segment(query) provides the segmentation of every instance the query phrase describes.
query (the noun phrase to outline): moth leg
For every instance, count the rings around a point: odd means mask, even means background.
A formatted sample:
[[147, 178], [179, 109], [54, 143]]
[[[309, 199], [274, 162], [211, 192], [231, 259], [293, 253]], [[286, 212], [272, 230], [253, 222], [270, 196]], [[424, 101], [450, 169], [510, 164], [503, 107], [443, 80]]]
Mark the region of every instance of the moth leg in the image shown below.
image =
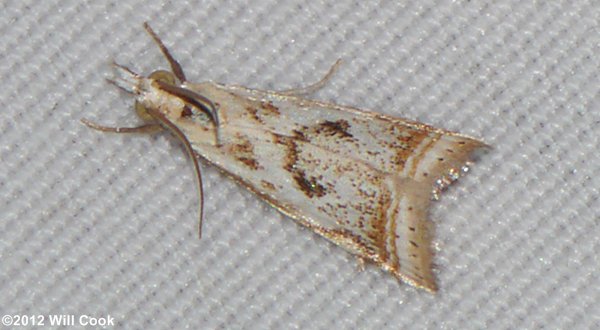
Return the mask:
[[357, 260], [357, 267], [360, 272], [365, 271], [366, 267], [367, 260], [363, 257], [359, 256], [356, 256]]
[[163, 127], [159, 124], [153, 123], [155, 124], [147, 124], [136, 127], [113, 127], [103, 126], [93, 122], [86, 119], [81, 119], [81, 122], [90, 128], [100, 131], [104, 132], [123, 133], [143, 133], [147, 134], [156, 133], [162, 131]]
[[292, 96], [301, 96], [313, 93], [324, 87], [324, 85], [328, 83], [339, 68], [343, 60], [338, 59], [331, 67], [327, 73], [317, 82], [308, 86], [304, 87], [285, 90], [278, 92], [280, 94]]

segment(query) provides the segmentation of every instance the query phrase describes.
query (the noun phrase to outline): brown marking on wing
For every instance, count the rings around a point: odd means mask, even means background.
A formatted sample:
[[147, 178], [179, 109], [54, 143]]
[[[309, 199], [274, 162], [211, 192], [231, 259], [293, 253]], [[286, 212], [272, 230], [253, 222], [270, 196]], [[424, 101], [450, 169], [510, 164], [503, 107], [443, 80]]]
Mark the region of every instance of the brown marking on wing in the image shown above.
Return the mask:
[[261, 184], [265, 189], [270, 191], [273, 192], [277, 190], [275, 185], [270, 182], [263, 180], [261, 180]]
[[252, 158], [244, 157], [237, 157], [236, 159], [243, 163], [244, 164], [248, 167], [254, 170], [256, 170], [260, 168], [260, 166], [257, 160]]
[[236, 153], [234, 154], [241, 153], [253, 153], [254, 148], [252, 144], [247, 137], [239, 133], [235, 135], [238, 141], [237, 143], [236, 143], [231, 146], [231, 152]]
[[399, 166], [403, 169], [407, 159], [414, 154], [414, 151], [424, 139], [428, 137], [430, 133], [425, 131], [419, 130], [415, 130], [410, 132], [410, 134], [404, 135], [399, 135], [396, 142], [394, 146], [396, 151], [397, 151], [393, 160], [393, 162]]
[[245, 165], [251, 169], [256, 170], [263, 168], [256, 159], [254, 152], [254, 147], [248, 138], [242, 134], [238, 133], [235, 137], [236, 137], [236, 142], [230, 145], [229, 150], [230, 153], [235, 156], [235, 158]]
[[188, 105], [185, 105], [181, 113], [181, 117], [190, 117], [194, 114]]
[[300, 156], [295, 138], [278, 135], [274, 135], [275, 143], [285, 145], [287, 153], [284, 162], [284, 169], [289, 172], [299, 188], [310, 198], [317, 197], [321, 197], [327, 194], [327, 188], [319, 182], [320, 178], [313, 176], [308, 176], [304, 170], [298, 166], [300, 160]]
[[387, 191], [382, 191], [381, 197], [372, 205], [373, 213], [369, 222], [370, 226], [367, 235], [376, 249], [379, 256], [380, 262], [385, 263], [390, 258], [389, 251], [387, 247], [387, 234], [389, 234], [387, 229], [388, 217], [388, 210], [392, 202], [390, 195]]
[[326, 193], [326, 188], [318, 182], [316, 177], [313, 176], [307, 177], [303, 170], [296, 170], [293, 174], [293, 178], [296, 182], [299, 188], [310, 198], [317, 197], [323, 197]]
[[278, 117], [281, 114], [279, 110], [276, 106], [274, 106], [272, 102], [268, 101], [264, 102], [261, 102], [261, 107], [264, 111], [265, 115], [269, 115]]
[[336, 137], [342, 139], [350, 140], [354, 140], [353, 136], [350, 132], [351, 125], [348, 121], [344, 120], [338, 120], [336, 121], [324, 121], [312, 126], [302, 126], [293, 131], [295, 137], [296, 137], [303, 141], [307, 142], [320, 137]]
[[304, 132], [304, 130], [292, 130], [293, 136], [295, 138], [300, 141], [307, 142], [309, 141]]
[[259, 103], [254, 103], [255, 106], [250, 105], [245, 108], [247, 112], [247, 116], [259, 123], [265, 125], [265, 117], [277, 117], [281, 115], [279, 109], [270, 102], [261, 102]]
[[247, 106], [246, 109], [248, 116], [254, 120], [262, 124], [264, 124], [263, 120], [258, 116], [258, 109], [251, 106]]
[[325, 121], [319, 124], [313, 129], [316, 134], [322, 134], [326, 136], [336, 136], [342, 138], [353, 138], [353, 134], [349, 133], [350, 125], [347, 120], [340, 120], [336, 121]]

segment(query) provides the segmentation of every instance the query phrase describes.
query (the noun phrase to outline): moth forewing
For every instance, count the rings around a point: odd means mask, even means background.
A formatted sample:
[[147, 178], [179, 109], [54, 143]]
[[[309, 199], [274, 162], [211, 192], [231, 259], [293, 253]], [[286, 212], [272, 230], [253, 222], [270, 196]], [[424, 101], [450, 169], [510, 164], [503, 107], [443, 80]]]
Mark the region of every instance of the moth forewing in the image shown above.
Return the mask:
[[416, 286], [435, 292], [436, 288], [431, 268], [431, 233], [427, 215], [431, 197], [436, 188], [436, 182], [461, 169], [467, 161], [471, 152], [484, 145], [478, 141], [424, 125], [341, 106], [275, 93], [209, 83], [187, 85], [219, 105], [220, 127], [220, 145], [216, 145], [203, 121], [197, 125], [193, 117], [179, 118], [174, 122], [186, 135], [197, 153], [284, 213], [345, 249], [389, 271], [399, 278]]
[[[181, 83], [173, 83], [140, 76], [123, 67], [115, 84], [135, 94], [140, 107], [163, 126], [175, 133], [192, 151], [193, 157], [200, 156], [291, 218], [364, 260], [372, 262], [407, 283], [432, 291], [437, 289], [432, 270], [431, 225], [427, 218], [430, 201], [447, 185], [458, 178], [473, 151], [485, 146], [482, 142], [423, 124], [348, 107], [302, 98], [289, 91], [282, 93], [249, 89], [239, 86], [228, 86], [209, 82], [196, 84], [187, 82], [180, 67], [153, 31], [145, 26], [165, 54]], [[87, 122], [89, 127], [117, 132], [117, 128], [108, 128]], [[299, 91], [303, 93], [322, 85], [322, 81]]]

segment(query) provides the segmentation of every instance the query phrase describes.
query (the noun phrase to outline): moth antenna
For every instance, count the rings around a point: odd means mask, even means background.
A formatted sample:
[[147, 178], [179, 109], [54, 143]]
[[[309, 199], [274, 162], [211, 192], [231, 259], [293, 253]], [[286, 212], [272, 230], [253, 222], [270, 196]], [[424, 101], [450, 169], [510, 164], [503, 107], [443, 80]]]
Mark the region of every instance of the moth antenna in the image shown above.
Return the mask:
[[161, 113], [157, 110], [149, 108], [147, 112], [162, 124], [173, 132], [178, 139], [184, 144], [186, 151], [192, 160], [196, 177], [197, 186], [197, 190], [199, 195], [199, 224], [198, 233], [200, 239], [202, 235], [203, 211], [204, 207], [203, 190], [201, 170], [198, 160], [194, 152], [190, 143], [183, 132], [172, 123]]
[[161, 51], [166, 58], [169, 63], [174, 74], [181, 82], [187, 82], [185, 75], [181, 66], [175, 58], [171, 54], [160, 38], [149, 25], [147, 22], [144, 22], [143, 26], [159, 47]]

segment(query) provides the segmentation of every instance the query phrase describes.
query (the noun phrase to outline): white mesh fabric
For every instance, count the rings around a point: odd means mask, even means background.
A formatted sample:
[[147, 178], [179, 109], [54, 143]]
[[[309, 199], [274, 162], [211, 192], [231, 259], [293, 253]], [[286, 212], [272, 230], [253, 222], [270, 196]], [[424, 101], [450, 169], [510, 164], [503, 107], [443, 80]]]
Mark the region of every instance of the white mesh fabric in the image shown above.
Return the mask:
[[[600, 128], [600, 4], [596, 1], [340, 1], [254, 1], [251, 5], [225, 1], [4, 1], [0, 5], [0, 71], [3, 81], [0, 91], [0, 192], [0, 315], [66, 315], [113, 316], [118, 328], [284, 328], [323, 329], [332, 327], [373, 329], [600, 328], [600, 190]], [[330, 83], [312, 97], [421, 121], [483, 139], [494, 148], [476, 164], [470, 174], [436, 201], [431, 217], [435, 223], [436, 271], [440, 291], [436, 296], [413, 289], [372, 266], [360, 273], [353, 257], [286, 218], [209, 166], [204, 166], [205, 218], [202, 241], [196, 238], [196, 194], [191, 165], [177, 140], [164, 133], [150, 137], [103, 134], [86, 128], [78, 121], [85, 117], [108, 125], [135, 126], [131, 98], [105, 82], [113, 60], [145, 73], [167, 65], [141, 25], [148, 20], [182, 64], [191, 81], [211, 80], [266, 89], [285, 89], [306, 85], [319, 79], [339, 57], [345, 62]]]

